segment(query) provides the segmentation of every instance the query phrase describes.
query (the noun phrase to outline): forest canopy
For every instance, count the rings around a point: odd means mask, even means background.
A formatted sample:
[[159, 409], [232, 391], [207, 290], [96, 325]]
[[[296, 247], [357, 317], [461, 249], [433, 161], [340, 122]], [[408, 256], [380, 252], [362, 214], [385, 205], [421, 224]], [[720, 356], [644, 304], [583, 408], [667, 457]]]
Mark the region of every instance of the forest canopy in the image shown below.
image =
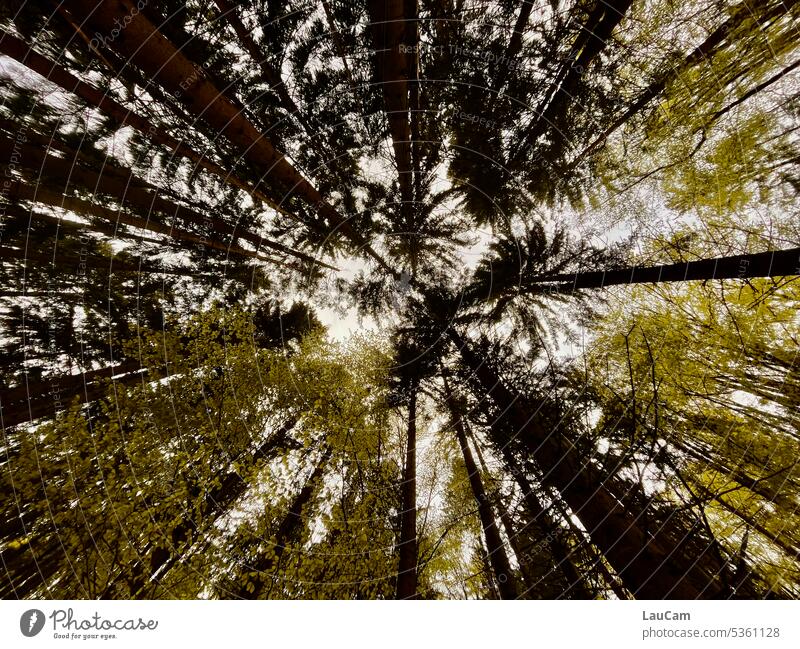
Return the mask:
[[0, 597], [75, 599], [762, 599], [800, 598], [800, 219], [800, 3], [796, 0], [212, 0], [0, 0]]

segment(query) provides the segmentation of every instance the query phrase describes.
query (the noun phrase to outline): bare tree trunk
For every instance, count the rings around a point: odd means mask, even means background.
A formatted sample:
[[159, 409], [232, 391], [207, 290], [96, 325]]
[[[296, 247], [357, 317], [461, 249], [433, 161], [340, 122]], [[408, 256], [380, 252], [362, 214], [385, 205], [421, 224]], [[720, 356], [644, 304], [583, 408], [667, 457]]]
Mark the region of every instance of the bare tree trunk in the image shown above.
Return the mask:
[[586, 551], [592, 555], [593, 561], [593, 566], [599, 571], [608, 587], [613, 591], [619, 600], [624, 601], [630, 599], [630, 595], [625, 589], [617, 575], [611, 572], [603, 555], [595, 546], [586, 540], [586, 534], [578, 527], [570, 513], [559, 499], [554, 499], [553, 506], [564, 521], [571, 532], [573, 537], [580, 541], [586, 541]]
[[447, 378], [443, 376], [446, 398], [458, 442], [461, 450], [474, 498], [476, 499], [480, 518], [485, 538], [488, 557], [498, 588], [501, 599], [517, 599], [519, 595], [516, 587], [514, 574], [511, 569], [507, 554], [499, 532], [490, 501], [487, 496], [482, 480], [469, 448], [463, 423], [454, 403]]
[[400, 212], [405, 215], [410, 214], [413, 207], [412, 171], [410, 143], [411, 137], [409, 118], [409, 53], [404, 50], [411, 45], [406, 43], [407, 29], [404, 0], [369, 0], [369, 9], [373, 42], [378, 63], [379, 78], [382, 88], [397, 169], [402, 203]]
[[[522, 599], [528, 591], [532, 584], [530, 580], [525, 559], [525, 551], [521, 544], [515, 524], [508, 511], [510, 504], [506, 504], [500, 490], [495, 486], [491, 491], [491, 499], [494, 503], [506, 535], [520, 569], [520, 577], [525, 587]], [[466, 423], [462, 421], [468, 438], [475, 449], [479, 464], [484, 475], [491, 475], [490, 471], [476, 438]]]
[[705, 571], [705, 566], [686, 560], [670, 542], [662, 539], [667, 532], [653, 537], [639, 526], [635, 512], [631, 512], [609, 488], [599, 469], [579, 456], [572, 446], [565, 442], [559, 432], [540, 429], [525, 407], [522, 399], [508, 390], [493, 370], [481, 360], [451, 326], [448, 332], [459, 350], [465, 366], [471, 370], [476, 380], [532, 451], [534, 459], [542, 469], [544, 482], [557, 490], [587, 530], [593, 542], [604, 554], [630, 591], [638, 597], [658, 599], [671, 598], [694, 599], [708, 592], [722, 592], [717, 571]]
[[724, 43], [726, 37], [745, 21], [756, 19], [767, 20], [780, 16], [788, 12], [797, 4], [798, 0], [781, 0], [769, 6], [764, 3], [754, 4], [748, 0], [735, 6], [729, 13], [729, 18], [709, 35], [706, 40], [689, 53], [679, 65], [671, 66], [668, 71], [657, 78], [640, 94], [637, 100], [570, 163], [568, 169], [572, 169], [585, 159], [597, 151], [614, 132], [645, 108], [649, 103], [663, 92], [669, 83], [690, 68], [709, 59], [717, 48]]
[[286, 515], [281, 521], [272, 542], [271, 552], [263, 555], [251, 565], [246, 566], [247, 571], [263, 573], [254, 581], [254, 590], [248, 590], [246, 585], [239, 586], [232, 594], [242, 599], [257, 599], [261, 596], [269, 593], [272, 587], [273, 575], [269, 573], [277, 567], [289, 543], [291, 543], [304, 527], [303, 510], [311, 501], [323, 476], [332, 451], [328, 448], [321, 457], [314, 470], [299, 493], [294, 498]]
[[266, 181], [276, 185], [285, 200], [296, 195], [327, 221], [329, 230], [338, 230], [360, 249], [370, 256], [393, 276], [398, 274], [371, 247], [368, 243], [323, 197], [309, 182], [242, 113], [240, 109], [215, 87], [201, 68], [191, 61], [178, 49], [128, 0], [65, 0], [62, 6], [77, 16], [85, 16], [88, 23], [102, 33], [110, 33], [117, 28], [116, 23], [124, 19], [127, 26], [110, 45], [121, 56], [140, 68], [183, 103], [192, 114], [205, 121], [238, 148], [249, 162], [264, 173]]
[[154, 142], [165, 146], [177, 155], [188, 159], [226, 183], [244, 191], [276, 209], [280, 208], [268, 196], [207, 158], [196, 152], [183, 142], [174, 138], [163, 130], [155, 126], [152, 121], [126, 108], [104, 93], [76, 77], [61, 66], [38, 53], [21, 40], [4, 30], [0, 30], [0, 53], [8, 55], [63, 89], [78, 96], [92, 106], [117, 120], [119, 125], [131, 125]]
[[[421, 142], [422, 138], [420, 124], [422, 117], [420, 70], [418, 7], [418, 0], [405, 0], [406, 28], [405, 42], [409, 50], [406, 54], [408, 60], [407, 67], [409, 71], [409, 112], [411, 143], [411, 152], [413, 176], [413, 199], [417, 205], [424, 202], [423, 189]], [[416, 210], [412, 210], [410, 214], [414, 214]]]
[[721, 279], [743, 279], [761, 277], [775, 277], [800, 275], [800, 247], [785, 250], [738, 255], [648, 267], [633, 267], [603, 271], [593, 271], [552, 275], [535, 278], [529, 281], [534, 286], [544, 283], [559, 283], [554, 286], [554, 292], [566, 292], [579, 289], [601, 288], [609, 286], [646, 283], [676, 282]]

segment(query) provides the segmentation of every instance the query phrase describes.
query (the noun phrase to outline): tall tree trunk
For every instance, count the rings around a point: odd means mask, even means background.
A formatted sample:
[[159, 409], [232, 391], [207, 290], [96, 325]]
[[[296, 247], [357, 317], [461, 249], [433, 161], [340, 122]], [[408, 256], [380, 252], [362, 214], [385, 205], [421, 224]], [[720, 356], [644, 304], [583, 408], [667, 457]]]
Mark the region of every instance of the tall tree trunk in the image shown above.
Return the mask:
[[[234, 243], [236, 238], [241, 238], [257, 246], [262, 245], [310, 263], [331, 267], [306, 254], [292, 249], [280, 243], [269, 240], [236, 225], [232, 225], [212, 214], [202, 213], [161, 197], [158, 189], [141, 181], [129, 170], [106, 160], [102, 171], [76, 164], [72, 160], [49, 155], [41, 148], [14, 141], [0, 134], [0, 160], [10, 159], [16, 148], [20, 161], [17, 166], [27, 169], [37, 175], [38, 183], [36, 187], [18, 181], [9, 191], [18, 193], [17, 197], [75, 210], [84, 209], [89, 214], [103, 219], [174, 236], [179, 239], [201, 243], [217, 249], [245, 250]], [[136, 211], [147, 214], [147, 218], [132, 216], [123, 212], [96, 205], [68, 195], [70, 188], [79, 188], [90, 193], [110, 195], [123, 206], [127, 204]], [[159, 215], [199, 227], [210, 227], [217, 233], [231, 236], [230, 245], [212, 239], [194, 239], [195, 235], [175, 226], [159, 221]], [[245, 251], [244, 256], [255, 254]], [[43, 178], [50, 179], [45, 185]]]
[[693, 67], [703, 62], [709, 61], [714, 52], [724, 44], [726, 37], [744, 22], [756, 19], [767, 21], [788, 13], [800, 0], [780, 0], [771, 4], [763, 3], [754, 4], [748, 0], [733, 7], [729, 13], [729, 17], [707, 37], [704, 41], [687, 55], [679, 65], [671, 66], [666, 72], [654, 79], [627, 110], [616, 119], [569, 164], [568, 170], [572, 169], [585, 159], [597, 151], [614, 132], [645, 108], [650, 102], [663, 93], [668, 84]]
[[277, 567], [287, 547], [300, 533], [304, 526], [303, 509], [309, 504], [321, 481], [332, 453], [331, 449], [327, 449], [323, 454], [312, 473], [298, 494], [294, 498], [286, 515], [281, 521], [271, 543], [272, 547], [270, 552], [264, 554], [251, 565], [245, 567], [250, 572], [256, 572], [263, 573], [253, 582], [254, 590], [248, 590], [246, 585], [240, 587], [232, 594], [244, 599], [258, 599], [261, 595], [269, 594], [273, 581], [273, 575], [268, 574]]
[[[408, 60], [407, 67], [409, 71], [409, 112], [413, 185], [413, 199], [415, 204], [420, 204], [424, 201], [423, 188], [421, 142], [422, 138], [420, 125], [422, 114], [420, 71], [420, 47], [418, 14], [419, 10], [418, 0], [405, 0], [406, 30], [405, 42], [409, 51], [406, 54]], [[417, 210], [413, 209], [411, 215], [415, 214]]]
[[485, 582], [488, 592], [486, 599], [491, 600], [499, 600], [501, 598], [492, 568], [488, 558], [488, 554], [484, 544], [484, 540], [480, 538], [478, 550], [481, 563], [483, 569], [481, 573], [485, 578]]
[[27, 382], [16, 387], [0, 391], [0, 422], [5, 429], [43, 417], [50, 416], [76, 402], [82, 404], [91, 402], [105, 395], [108, 389], [106, 381], [112, 377], [115, 383], [126, 385], [148, 378], [137, 361], [131, 360], [118, 365], [66, 376], [58, 375], [34, 382]]
[[603, 271], [593, 271], [542, 276], [528, 281], [532, 286], [540, 288], [539, 284], [554, 283], [554, 292], [567, 292], [571, 290], [598, 288], [616, 285], [724, 279], [743, 279], [761, 277], [776, 277], [800, 275], [800, 248], [784, 250], [722, 257], [648, 267], [633, 267]]
[[[501, 453], [506, 466], [510, 471], [520, 489], [529, 517], [526, 527], [535, 526], [544, 529], [545, 542], [558, 569], [563, 575], [567, 585], [567, 591], [574, 599], [592, 599], [593, 595], [587, 587], [585, 579], [579, 573], [573, 560], [574, 551], [567, 545], [562, 534], [558, 533], [558, 525], [537, 497], [529, 480], [507, 446], [503, 444]], [[535, 584], [531, 583], [526, 567], [531, 558], [519, 541], [519, 533], [506, 508], [503, 504], [499, 490], [495, 490], [494, 498], [502, 523], [518, 561], [526, 586], [526, 595]], [[471, 438], [484, 473], [489, 475], [489, 471], [475, 436], [467, 429], [467, 434]]]
[[206, 157], [199, 154], [186, 144], [154, 125], [152, 121], [123, 106], [104, 93], [76, 77], [57, 63], [38, 53], [21, 40], [4, 30], [0, 30], [0, 52], [13, 58], [69, 93], [73, 93], [90, 105], [116, 120], [119, 125], [130, 125], [155, 143], [165, 146], [177, 155], [192, 161], [227, 184], [242, 190], [273, 208], [283, 211], [275, 202], [263, 193]]
[[406, 452], [402, 486], [402, 502], [400, 539], [398, 545], [399, 563], [396, 590], [396, 599], [412, 599], [417, 597], [417, 575], [418, 553], [417, 528], [416, 485], [416, 419], [418, 383], [413, 380], [408, 397], [408, 419]]
[[[491, 500], [494, 504], [506, 535], [520, 569], [520, 576], [525, 588], [522, 598], [529, 592], [532, 584], [529, 576], [525, 559], [525, 551], [521, 544], [515, 524], [508, 511], [510, 504], [507, 506], [499, 489], [495, 486], [491, 490]], [[467, 436], [475, 450], [482, 473], [487, 476], [491, 474], [482, 452], [475, 436], [470, 429], [462, 419]]]
[[[8, 214], [23, 221], [30, 220], [46, 223], [56, 227], [59, 231], [70, 232], [72, 236], [79, 237], [87, 232], [93, 232], [113, 238], [127, 239], [137, 243], [147, 243], [159, 246], [166, 246], [169, 241], [147, 237], [141, 234], [135, 235], [129, 232], [124, 232], [109, 224], [93, 222], [89, 223], [82, 223], [69, 220], [15, 204], [11, 205], [3, 205], [2, 209]], [[20, 190], [22, 183], [13, 180], [9, 193], [9, 199], [12, 195], [16, 198], [23, 194]], [[25, 193], [32, 189], [25, 186]], [[49, 206], [49, 202], [41, 201]]]
[[[202, 509], [194, 516], [188, 516], [180, 523], [163, 537], [164, 543], [157, 544], [149, 552], [148, 574], [146, 580], [140, 569], [130, 585], [131, 595], [136, 598], [155, 595], [159, 580], [183, 557], [189, 552], [197, 534], [208, 529], [240, 499], [251, 485], [242, 478], [240, 470], [231, 470], [221, 478], [220, 482], [206, 495]], [[289, 445], [289, 433], [296, 424], [298, 419], [292, 418], [286, 422], [256, 448], [248, 459], [249, 466], [265, 463], [275, 457], [276, 453]]]
[[498, 515], [515, 557], [520, 568], [520, 577], [524, 587], [523, 592], [517, 596], [523, 599], [528, 597], [532, 583], [525, 564], [524, 548], [522, 547], [516, 527], [509, 513], [506, 505], [498, 493], [494, 493], [492, 500], [496, 505]]
[[[586, 551], [591, 554], [593, 558], [593, 566], [602, 576], [606, 584], [615, 594], [619, 600], [623, 601], [631, 599], [629, 594], [625, 589], [617, 575], [612, 573], [608, 566], [607, 561], [599, 550], [588, 541]], [[553, 506], [564, 521], [571, 532], [573, 537], [581, 542], [586, 540], [586, 534], [576, 524], [573, 517], [564, 504], [560, 499], [554, 499]], [[587, 587], [585, 591], [588, 595], [587, 598], [593, 597]]]
[[[393, 276], [398, 274], [371, 247], [365, 239], [325, 200], [321, 194], [273, 145], [270, 140], [245, 117], [240, 109], [215, 87], [201, 68], [191, 61], [165, 37], [158, 30], [129, 0], [65, 0], [62, 6], [77, 16], [84, 16], [88, 24], [102, 33], [119, 32], [119, 37], [108, 43], [119, 55], [138, 67], [183, 103], [192, 114], [201, 118], [242, 152], [246, 160], [265, 174], [265, 181], [278, 187], [284, 201], [296, 195], [327, 221], [327, 231], [338, 230], [358, 248], [370, 256]], [[123, 20], [128, 24], [124, 30], [118, 30], [117, 23]]]
[[706, 565], [682, 556], [679, 547], [672, 546], [673, 540], [665, 540], [667, 530], [659, 530], [659, 534], [652, 536], [640, 527], [636, 513], [629, 510], [607, 484], [599, 469], [588, 460], [581, 458], [573, 447], [558, 432], [542, 429], [530, 414], [524, 400], [510, 391], [491, 368], [483, 362], [452, 327], [447, 331], [459, 350], [462, 360], [482, 389], [494, 402], [499, 410], [530, 449], [533, 457], [542, 470], [542, 482], [556, 489], [582, 523], [593, 542], [604, 554], [629, 590], [637, 597], [659, 599], [669, 598], [694, 599], [704, 594], [722, 593], [718, 575], [724, 566], [715, 566], [706, 571]]
[[[505, 445], [503, 449], [504, 460], [510, 469], [522, 493], [523, 500], [530, 520], [527, 525], [541, 528], [545, 533], [546, 544], [558, 570], [563, 574], [567, 588], [564, 594], [569, 595], [576, 599], [592, 599], [592, 595], [587, 588], [583, 576], [579, 573], [573, 560], [574, 552], [565, 541], [564, 534], [560, 533], [559, 526], [538, 498], [530, 481], [517, 461]], [[522, 558], [527, 562], [534, 558], [525, 553]]]
[[539, 137], [549, 131], [554, 140], [563, 140], [564, 136], [560, 129], [553, 127], [565, 117], [576, 96], [575, 90], [578, 83], [594, 60], [606, 46], [614, 29], [622, 20], [632, 4], [634, 0], [597, 0], [586, 22], [582, 27], [571, 49], [571, 53], [540, 103], [533, 121], [516, 148], [516, 154], [512, 156], [512, 161], [518, 161], [520, 155], [528, 148], [535, 145]]
[[469, 479], [471, 490], [476, 501], [485, 539], [488, 557], [498, 588], [501, 599], [517, 599], [519, 595], [516, 587], [514, 574], [511, 569], [507, 554], [499, 532], [491, 504], [488, 498], [480, 475], [469, 448], [463, 422], [454, 402], [447, 378], [443, 376], [446, 398], [456, 435], [462, 454]]
[[397, 170], [402, 203], [401, 212], [404, 216], [403, 220], [407, 222], [413, 209], [412, 166], [410, 145], [411, 137], [409, 118], [409, 68], [410, 54], [404, 50], [413, 44], [406, 43], [408, 27], [404, 0], [369, 0], [369, 10], [373, 43], [376, 52], [379, 80], [382, 89]]

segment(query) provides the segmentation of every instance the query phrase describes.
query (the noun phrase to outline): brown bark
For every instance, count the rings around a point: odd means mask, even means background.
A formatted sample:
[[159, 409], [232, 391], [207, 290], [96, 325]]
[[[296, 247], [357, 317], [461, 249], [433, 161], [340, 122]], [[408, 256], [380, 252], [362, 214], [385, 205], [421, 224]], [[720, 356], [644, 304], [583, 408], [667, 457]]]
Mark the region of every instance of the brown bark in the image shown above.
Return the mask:
[[[619, 600], [623, 601], [632, 599], [621, 583], [619, 577], [611, 572], [605, 559], [595, 546], [587, 542], [587, 552], [591, 554], [593, 561], [592, 566], [602, 575], [606, 585], [613, 591]], [[574, 538], [583, 541], [586, 537], [585, 533], [577, 526], [573, 518], [562, 502], [557, 499], [553, 501], [553, 506], [561, 517], [566, 523]], [[587, 598], [592, 598], [590, 594]]]
[[[413, 199], [416, 204], [420, 204], [424, 201], [423, 190], [421, 142], [422, 138], [420, 124], [423, 115], [422, 111], [421, 96], [419, 40], [418, 0], [405, 0], [406, 28], [405, 42], [411, 51], [407, 52], [409, 76], [409, 110], [411, 145], [411, 157], [413, 184]], [[416, 213], [416, 209], [411, 211], [412, 215]]]
[[414, 198], [412, 189], [411, 134], [409, 119], [409, 53], [405, 51], [406, 47], [416, 45], [406, 43], [407, 29], [404, 0], [369, 0], [369, 10], [373, 44], [376, 52], [379, 80], [382, 89], [397, 170], [401, 197], [401, 213], [406, 221], [413, 207]]
[[580, 273], [559, 274], [535, 278], [529, 281], [534, 286], [543, 283], [560, 283], [554, 285], [554, 292], [566, 292], [579, 289], [600, 288], [617, 285], [722, 279], [745, 279], [749, 278], [793, 276], [800, 274], [800, 248], [784, 250], [722, 257], [648, 267], [633, 267], [604, 271], [591, 271]]
[[489, 366], [481, 360], [451, 327], [448, 333], [458, 348], [465, 366], [471, 370], [476, 380], [528, 446], [537, 464], [541, 467], [543, 483], [557, 490], [587, 530], [592, 541], [603, 553], [627, 587], [636, 597], [658, 599], [669, 598], [694, 599], [704, 594], [719, 594], [722, 589], [717, 573], [705, 571], [703, 564], [685, 559], [664, 530], [654, 537], [640, 527], [635, 512], [629, 511], [606, 482], [599, 469], [588, 460], [581, 458], [571, 445], [557, 431], [543, 430], [537, 426], [535, 417], [529, 415], [523, 399], [509, 390]]
[[242, 190], [276, 210], [284, 212], [271, 198], [207, 158], [199, 154], [190, 147], [155, 125], [148, 119], [124, 107], [104, 93], [76, 77], [55, 62], [38, 53], [23, 41], [4, 30], [0, 30], [0, 53], [8, 55], [68, 92], [73, 93], [95, 108], [115, 119], [120, 126], [129, 125], [146, 135], [152, 141], [168, 148], [177, 155], [190, 160], [200, 167], [219, 178], [225, 183]]
[[400, 539], [397, 547], [399, 558], [399, 562], [396, 589], [396, 599], [413, 599], [417, 597], [417, 570], [418, 558], [416, 488], [416, 420], [418, 384], [414, 382], [410, 388], [408, 406], [408, 419], [406, 452], [402, 486], [402, 502]]
[[[352, 242], [393, 275], [397, 274], [368, 244], [366, 240], [326, 201], [320, 193], [272, 144], [210, 80], [201, 68], [191, 61], [158, 31], [156, 27], [127, 0], [67, 0], [64, 4], [70, 12], [86, 17], [87, 22], [101, 33], [109, 34], [116, 31], [118, 37], [108, 44], [121, 56], [140, 69], [183, 103], [189, 112], [205, 121], [241, 151], [247, 161], [264, 173], [265, 181], [280, 189], [286, 199], [295, 195], [326, 219], [328, 230], [338, 230]], [[128, 27], [120, 31], [114, 22], [125, 19]]]
[[653, 80], [630, 107], [609, 126], [569, 164], [569, 171], [597, 151], [613, 133], [637, 114], [664, 91], [669, 83], [692, 67], [710, 59], [715, 51], [724, 43], [727, 36], [744, 22], [753, 19], [755, 14], [764, 21], [776, 18], [786, 13], [797, 4], [798, 0], [782, 0], [769, 6], [755, 5], [747, 0], [735, 6], [727, 19], [698, 46], [687, 55], [681, 63]]
[[449, 408], [457, 440], [461, 450], [473, 495], [478, 505], [478, 509], [486, 544], [488, 559], [492, 569], [501, 599], [517, 599], [519, 595], [506, 551], [499, 532], [492, 507], [485, 490], [478, 470], [468, 445], [466, 434], [462, 420], [453, 401], [451, 392], [447, 378], [443, 376], [447, 404]]

